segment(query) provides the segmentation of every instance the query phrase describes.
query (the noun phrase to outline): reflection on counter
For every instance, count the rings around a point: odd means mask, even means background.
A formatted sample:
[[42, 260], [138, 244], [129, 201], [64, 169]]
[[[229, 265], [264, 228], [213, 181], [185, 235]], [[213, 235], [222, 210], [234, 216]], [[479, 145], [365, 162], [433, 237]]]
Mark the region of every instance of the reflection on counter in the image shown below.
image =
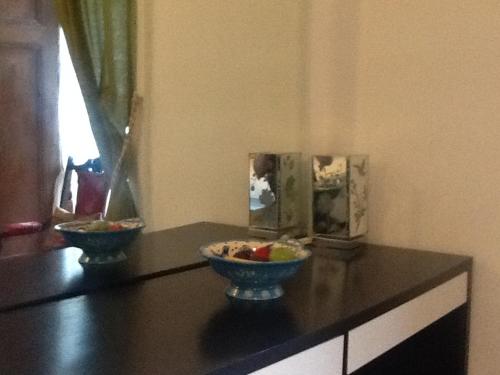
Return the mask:
[[297, 335], [298, 330], [292, 314], [280, 299], [276, 300], [254, 302], [229, 299], [230, 303], [225, 307], [211, 316], [201, 336], [200, 344], [201, 350], [207, 357], [217, 359], [233, 358], [237, 356], [256, 351], [263, 347], [277, 345], [276, 337], [282, 342]]

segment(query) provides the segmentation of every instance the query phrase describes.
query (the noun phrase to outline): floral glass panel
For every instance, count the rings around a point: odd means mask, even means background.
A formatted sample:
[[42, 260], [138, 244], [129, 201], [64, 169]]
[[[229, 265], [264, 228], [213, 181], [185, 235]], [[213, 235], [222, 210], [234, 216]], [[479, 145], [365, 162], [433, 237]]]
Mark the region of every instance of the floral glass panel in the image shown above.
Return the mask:
[[297, 225], [298, 221], [299, 197], [298, 187], [300, 176], [300, 153], [275, 154], [267, 153], [252, 153], [249, 157], [249, 199], [250, 227], [275, 230], [293, 227]]
[[324, 156], [312, 156], [312, 173], [313, 199], [312, 206], [313, 230], [316, 235], [347, 240], [361, 236], [367, 232], [367, 200], [368, 196], [367, 185], [368, 158], [366, 155], [340, 156], [328, 155]]

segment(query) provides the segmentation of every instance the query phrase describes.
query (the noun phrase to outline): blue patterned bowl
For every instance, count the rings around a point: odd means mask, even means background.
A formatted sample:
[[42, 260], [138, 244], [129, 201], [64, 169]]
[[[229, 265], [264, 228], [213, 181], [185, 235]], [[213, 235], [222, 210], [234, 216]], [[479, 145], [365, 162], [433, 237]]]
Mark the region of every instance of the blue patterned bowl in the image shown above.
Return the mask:
[[53, 228], [62, 234], [68, 245], [80, 248], [84, 251], [79, 261], [83, 266], [91, 265], [99, 265], [119, 262], [128, 259], [123, 251], [137, 236], [144, 226], [143, 222], [138, 219], [130, 219], [128, 220], [123, 220], [119, 222], [124, 228], [114, 231], [87, 231], [85, 228], [93, 222], [91, 221], [76, 221], [59, 224]]
[[293, 276], [298, 270], [307, 258], [311, 255], [311, 251], [304, 249], [297, 241], [287, 245], [293, 247], [297, 257], [296, 259], [285, 261], [279, 261], [261, 262], [236, 259], [231, 256], [245, 245], [253, 249], [268, 245], [271, 241], [245, 241], [235, 240], [233, 241], [219, 242], [206, 245], [201, 247], [200, 251], [203, 256], [208, 259], [210, 265], [217, 273], [231, 281], [231, 285], [226, 290], [226, 294], [230, 297], [247, 300], [268, 300], [277, 298], [283, 295], [283, 289], [280, 284], [285, 280]]

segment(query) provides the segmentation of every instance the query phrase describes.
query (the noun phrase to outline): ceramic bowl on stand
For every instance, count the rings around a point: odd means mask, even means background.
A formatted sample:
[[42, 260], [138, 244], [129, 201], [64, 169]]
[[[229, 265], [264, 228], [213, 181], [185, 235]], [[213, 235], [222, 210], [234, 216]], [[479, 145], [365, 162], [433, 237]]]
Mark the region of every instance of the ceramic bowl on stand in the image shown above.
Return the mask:
[[[284, 294], [281, 283], [295, 274], [311, 254], [309, 250], [304, 249], [298, 241], [291, 241], [285, 244], [281, 242], [259, 241], [248, 241], [234, 240], [209, 244], [201, 247], [200, 252], [209, 262], [214, 271], [231, 281], [225, 293], [230, 297], [247, 300], [268, 300], [278, 298]], [[233, 257], [242, 247], [253, 249], [253, 250], [275, 244], [281, 247], [288, 246], [294, 253], [294, 258], [288, 260], [258, 261], [246, 260]]]
[[69, 246], [77, 247], [83, 249], [83, 254], [78, 260], [83, 266], [100, 265], [115, 263], [126, 260], [127, 257], [123, 250], [131, 243], [144, 227], [144, 223], [138, 219], [130, 219], [112, 223], [120, 225], [114, 227], [110, 226], [111, 229], [102, 228], [102, 230], [92, 228], [96, 221], [76, 221], [59, 224], [54, 227], [56, 231], [60, 232]]

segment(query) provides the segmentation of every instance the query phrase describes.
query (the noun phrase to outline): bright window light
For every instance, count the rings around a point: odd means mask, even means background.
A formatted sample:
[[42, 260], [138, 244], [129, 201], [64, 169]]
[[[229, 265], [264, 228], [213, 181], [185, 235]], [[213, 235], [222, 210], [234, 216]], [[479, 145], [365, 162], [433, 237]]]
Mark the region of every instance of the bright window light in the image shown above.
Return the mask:
[[82, 95], [69, 53], [64, 33], [60, 30], [59, 44], [60, 48], [59, 56], [60, 62], [59, 107], [59, 129], [61, 157], [64, 167], [69, 156], [72, 156], [75, 164], [81, 164], [85, 162], [89, 159], [93, 159], [99, 157], [99, 153], [91, 129], [88, 116]]

